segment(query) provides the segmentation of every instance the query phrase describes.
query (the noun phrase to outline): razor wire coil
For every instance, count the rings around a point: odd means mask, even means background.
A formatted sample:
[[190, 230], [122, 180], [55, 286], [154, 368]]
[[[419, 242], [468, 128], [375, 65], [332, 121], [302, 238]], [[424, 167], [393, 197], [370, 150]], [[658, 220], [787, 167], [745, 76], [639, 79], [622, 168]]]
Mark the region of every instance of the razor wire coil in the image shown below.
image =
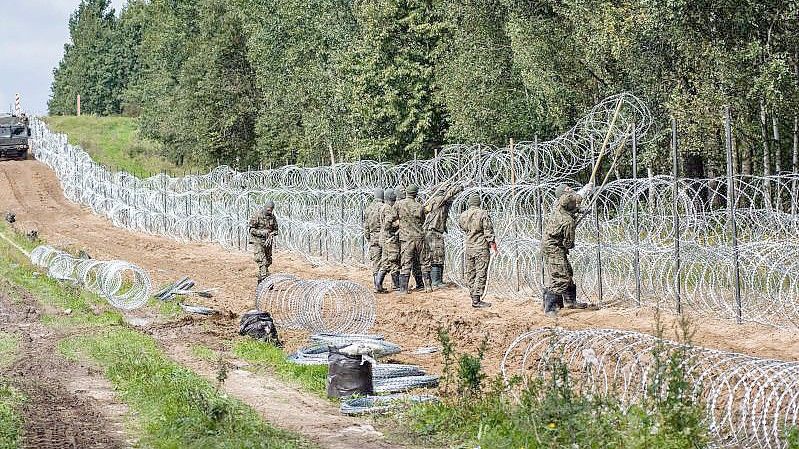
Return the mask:
[[70, 254], [47, 245], [41, 245], [30, 252], [30, 259], [34, 265], [47, 269], [47, 274], [52, 278], [64, 281], [69, 281], [105, 298], [112, 306], [125, 310], [132, 310], [145, 305], [152, 289], [152, 283], [147, 272], [141, 268], [128, 262], [116, 260], [110, 261], [104, 261], [74, 257]]
[[654, 394], [651, 385], [655, 377], [656, 353], [663, 360], [678, 356], [693, 398], [705, 403], [705, 422], [714, 438], [716, 447], [755, 447], [780, 449], [786, 447], [785, 432], [799, 422], [799, 362], [764, 359], [733, 353], [687, 345], [636, 332], [607, 329], [566, 330], [558, 328], [534, 329], [519, 336], [506, 350], [500, 366], [503, 377], [508, 382], [513, 378], [531, 379], [547, 375], [557, 363], [567, 368], [573, 385], [581, 394], [613, 395], [624, 405], [637, 404]]

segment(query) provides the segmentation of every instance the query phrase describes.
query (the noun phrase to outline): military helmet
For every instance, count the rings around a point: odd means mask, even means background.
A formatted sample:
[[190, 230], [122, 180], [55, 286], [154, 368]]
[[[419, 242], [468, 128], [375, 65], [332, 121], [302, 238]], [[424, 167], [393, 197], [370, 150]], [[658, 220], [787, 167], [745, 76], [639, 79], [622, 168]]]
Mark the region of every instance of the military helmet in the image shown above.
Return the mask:
[[373, 191], [374, 198], [378, 200], [383, 200], [384, 198], [384, 194], [383, 189], [377, 188]]
[[419, 190], [417, 185], [413, 184], [410, 184], [406, 189], [406, 196], [412, 197], [416, 196]]
[[469, 195], [467, 203], [470, 206], [479, 206], [481, 203], [481, 199], [479, 194], [475, 192]]
[[405, 198], [406, 197], [405, 190], [402, 186], [397, 186], [396, 190], [395, 188], [396, 200], [401, 200]]
[[273, 210], [275, 205], [273, 201], [271, 200], [266, 200], [264, 204], [264, 209], [269, 209]]
[[397, 196], [394, 190], [395, 189], [386, 189], [384, 193], [384, 200], [389, 201], [387, 202], [392, 202], [396, 200]]
[[555, 196], [556, 198], [560, 198], [563, 194], [568, 192], [572, 190], [567, 184], [563, 183], [560, 183], [555, 190]]

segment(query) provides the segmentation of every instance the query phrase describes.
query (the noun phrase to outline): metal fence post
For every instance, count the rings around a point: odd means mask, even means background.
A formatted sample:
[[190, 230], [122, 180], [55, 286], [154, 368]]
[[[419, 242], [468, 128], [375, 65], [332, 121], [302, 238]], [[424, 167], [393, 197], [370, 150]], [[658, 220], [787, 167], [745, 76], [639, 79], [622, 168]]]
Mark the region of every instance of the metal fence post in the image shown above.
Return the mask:
[[673, 218], [674, 240], [674, 270], [675, 292], [675, 303], [677, 313], [682, 313], [681, 294], [681, 279], [680, 272], [681, 268], [680, 251], [680, 225], [678, 205], [678, 196], [679, 192], [678, 181], [678, 153], [677, 130], [676, 120], [672, 115], [671, 120], [672, 135], [671, 144], [673, 152]]
[[[540, 167], [538, 143], [538, 138], [536, 134], [534, 137], [534, 160], [537, 197], [536, 199], [537, 217], [537, 224], [539, 236], [539, 244], [543, 239], [543, 194], [541, 190], [541, 184]], [[543, 255], [540, 250], [540, 244], [539, 246], [539, 268], [540, 280], [539, 287], [543, 290], [545, 282], [544, 262]]]
[[[518, 235], [518, 227], [516, 209], [518, 205], [517, 202], [516, 181], [515, 158], [515, 143], [513, 138], [510, 138], [509, 143], [510, 161], [511, 171], [512, 199], [511, 220], [513, 224], [513, 235]], [[518, 239], [514, 238], [514, 262], [515, 286], [516, 292], [520, 291], [521, 278], [520, 277], [519, 254]]]
[[[634, 266], [636, 281], [636, 306], [641, 307], [641, 284], [640, 261], [640, 248], [639, 203], [640, 196], [638, 191], [635, 191], [633, 218], [634, 224]], [[635, 124], [633, 124], [632, 135], [632, 175], [634, 188], [638, 189], [637, 176], [637, 134]]]
[[736, 194], [734, 182], [735, 176], [732, 161], [732, 142], [731, 117], [730, 106], [725, 107], [725, 141], [727, 161], [728, 213], [730, 225], [731, 241], [733, 253], [734, 297], [736, 305], [736, 319], [738, 324], [742, 324], [742, 310], [740, 284], [739, 251], [738, 246], [736, 216]]
[[[599, 222], [597, 201], [594, 201], [591, 212], [593, 216], [595, 227], [596, 251], [597, 265], [596, 269], [598, 293], [598, 300], [600, 304], [603, 303], [603, 293], [602, 270], [602, 265], [601, 242]], [[591, 165], [595, 166], [594, 140], [592, 135], [589, 140], [591, 157]]]

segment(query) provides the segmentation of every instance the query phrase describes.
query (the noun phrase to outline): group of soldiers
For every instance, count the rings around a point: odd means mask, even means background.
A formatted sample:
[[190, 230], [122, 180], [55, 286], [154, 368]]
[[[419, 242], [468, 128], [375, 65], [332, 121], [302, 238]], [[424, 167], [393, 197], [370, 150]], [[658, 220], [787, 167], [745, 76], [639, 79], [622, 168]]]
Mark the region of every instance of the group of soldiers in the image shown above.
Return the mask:
[[[464, 187], [456, 184], [439, 186], [424, 204], [417, 197], [420, 189], [412, 183], [405, 188], [401, 187], [386, 190], [378, 189], [374, 190], [374, 201], [364, 210], [364, 234], [369, 244], [369, 257], [372, 269], [375, 293], [389, 293], [383, 286], [386, 276], [390, 274], [394, 291], [398, 294], [410, 293], [409, 283], [412, 275], [415, 281], [414, 290], [428, 292], [447, 286], [443, 281], [445, 258], [444, 235], [447, 231], [449, 212], [455, 197], [463, 191]], [[468, 198], [469, 208], [462, 213], [458, 221], [461, 228], [467, 236], [465, 247], [466, 260], [465, 271], [473, 308], [489, 307], [490, 303], [483, 301], [489, 258], [489, 248], [496, 248], [493, 226], [487, 212], [480, 207], [481, 203], [479, 195], [475, 193]]]
[[[445, 258], [444, 236], [447, 232], [449, 212], [455, 198], [465, 187], [457, 184], [440, 186], [426, 202], [421, 202], [417, 197], [419, 190], [415, 184], [406, 187], [374, 190], [374, 200], [364, 211], [364, 235], [369, 244], [368, 254], [373, 274], [374, 290], [377, 294], [389, 293], [382, 285], [389, 274], [396, 294], [410, 294], [409, 281], [414, 276], [416, 291], [431, 292], [446, 285], [443, 281]], [[568, 256], [569, 251], [574, 247], [576, 230], [580, 214], [587, 212], [581, 205], [591, 192], [594, 184], [589, 183], [576, 192], [563, 183], [556, 190], [556, 199], [544, 230], [541, 242], [541, 250], [547, 270], [547, 277], [543, 294], [543, 310], [549, 316], [556, 316], [560, 309], [590, 308], [587, 303], [577, 302], [577, 290]], [[458, 224], [464, 234], [464, 274], [474, 308], [491, 307], [490, 303], [483, 301], [491, 250], [499, 254], [491, 218], [487, 211], [482, 208], [480, 195], [476, 192], [469, 195], [466, 209], [458, 217]], [[258, 283], [267, 277], [272, 260], [272, 239], [278, 234], [278, 224], [273, 212], [275, 203], [267, 201], [263, 209], [249, 220], [250, 239], [259, 268]]]

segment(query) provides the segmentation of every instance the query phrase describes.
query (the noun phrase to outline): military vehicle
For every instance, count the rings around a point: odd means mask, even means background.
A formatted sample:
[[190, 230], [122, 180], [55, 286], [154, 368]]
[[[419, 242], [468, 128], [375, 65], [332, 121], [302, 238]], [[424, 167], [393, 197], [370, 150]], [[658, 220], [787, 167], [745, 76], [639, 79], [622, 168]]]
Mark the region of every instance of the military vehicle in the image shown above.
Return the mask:
[[29, 138], [31, 134], [27, 117], [23, 116], [16, 116], [3, 113], [0, 117], [0, 160], [22, 160], [27, 159], [29, 147]]

